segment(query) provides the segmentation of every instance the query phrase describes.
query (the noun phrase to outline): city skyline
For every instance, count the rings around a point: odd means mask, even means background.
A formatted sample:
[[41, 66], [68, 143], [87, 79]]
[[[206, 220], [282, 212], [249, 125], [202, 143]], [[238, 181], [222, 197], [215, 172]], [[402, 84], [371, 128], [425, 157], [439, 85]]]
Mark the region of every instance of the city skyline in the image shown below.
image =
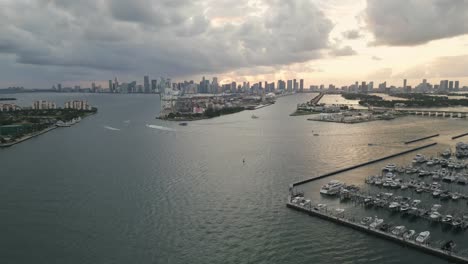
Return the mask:
[[166, 76], [174, 80], [199, 79], [203, 76], [218, 76], [219, 83], [303, 78], [306, 84], [324, 84], [347, 85], [357, 80], [369, 80], [397, 85], [404, 78], [414, 87], [422, 78], [434, 83], [442, 79], [459, 79], [461, 84], [468, 84], [468, 55], [465, 50], [468, 40], [464, 11], [468, 6], [465, 1], [413, 1], [339, 0], [257, 1], [207, 0], [194, 2], [183, 0], [171, 5], [166, 2], [143, 0], [130, 2], [122, 1], [38, 1], [5, 1], [2, 5], [0, 49], [0, 87], [21, 86], [32, 88], [47, 88], [56, 83], [83, 85], [93, 82], [105, 87], [109, 76], [119, 76], [123, 79], [140, 79], [143, 72], [155, 76]]

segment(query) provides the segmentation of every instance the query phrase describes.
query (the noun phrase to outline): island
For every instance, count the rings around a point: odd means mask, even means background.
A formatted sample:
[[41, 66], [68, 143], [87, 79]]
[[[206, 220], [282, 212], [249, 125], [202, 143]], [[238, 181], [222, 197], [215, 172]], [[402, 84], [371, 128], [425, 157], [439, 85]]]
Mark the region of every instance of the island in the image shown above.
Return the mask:
[[86, 101], [73, 101], [67, 102], [63, 108], [57, 108], [54, 102], [40, 101], [35, 101], [32, 107], [20, 107], [13, 104], [0, 104], [0, 147], [9, 147], [50, 131], [59, 127], [69, 127], [80, 122], [84, 118], [97, 112], [97, 108], [89, 106]]
[[0, 97], [0, 101], [13, 101], [18, 99], [15, 98], [4, 98]]
[[253, 110], [268, 106], [275, 103], [276, 96], [273, 92], [265, 95], [254, 95], [224, 94], [217, 95], [209, 94], [196, 94], [186, 95], [172, 94], [173, 90], [161, 96], [161, 110], [158, 119], [173, 121], [192, 121], [212, 118], [224, 115], [236, 113], [246, 110]]
[[347, 93], [343, 93], [342, 97], [349, 100], [359, 100], [359, 104], [363, 106], [383, 107], [387, 108], [398, 107], [422, 107], [426, 108], [437, 107], [468, 106], [468, 99], [454, 99], [447, 96], [434, 95], [430, 94], [410, 93], [400, 93], [390, 94], [394, 97], [401, 98], [401, 100], [385, 100], [381, 97], [376, 95], [363, 94]]

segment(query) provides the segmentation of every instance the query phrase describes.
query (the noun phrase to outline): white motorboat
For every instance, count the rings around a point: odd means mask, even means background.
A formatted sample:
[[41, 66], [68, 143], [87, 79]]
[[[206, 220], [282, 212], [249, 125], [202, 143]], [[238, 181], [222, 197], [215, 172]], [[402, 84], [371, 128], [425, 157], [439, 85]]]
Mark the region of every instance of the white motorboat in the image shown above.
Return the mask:
[[421, 200], [413, 200], [411, 204], [412, 207], [417, 207], [421, 202]]
[[396, 167], [396, 165], [394, 164], [389, 164], [385, 166], [382, 170], [384, 171], [391, 172], [395, 171]]
[[436, 211], [435, 211], [431, 213], [429, 217], [430, 217], [431, 220], [435, 221], [440, 219], [442, 215], [438, 212]]
[[451, 224], [453, 219], [453, 216], [451, 215], [447, 215], [443, 217], [441, 221], [443, 223], [447, 224]]
[[426, 240], [428, 240], [430, 236], [430, 232], [429, 231], [425, 231], [420, 233], [419, 233], [415, 241], [419, 243], [424, 243], [428, 241]]
[[370, 224], [370, 227], [375, 229], [382, 225], [384, 221], [383, 219], [378, 219], [380, 218], [375, 217], [374, 221]]
[[400, 205], [398, 202], [391, 202], [389, 206], [389, 209], [394, 210], [398, 209]]
[[421, 154], [417, 154], [413, 160], [413, 163], [422, 163], [426, 162], [426, 158]]
[[329, 195], [333, 195], [337, 194], [344, 185], [345, 184], [336, 180], [333, 180], [328, 183], [322, 186], [319, 193]]
[[392, 234], [396, 236], [400, 236], [406, 231], [406, 227], [404, 226], [396, 226], [391, 232]]

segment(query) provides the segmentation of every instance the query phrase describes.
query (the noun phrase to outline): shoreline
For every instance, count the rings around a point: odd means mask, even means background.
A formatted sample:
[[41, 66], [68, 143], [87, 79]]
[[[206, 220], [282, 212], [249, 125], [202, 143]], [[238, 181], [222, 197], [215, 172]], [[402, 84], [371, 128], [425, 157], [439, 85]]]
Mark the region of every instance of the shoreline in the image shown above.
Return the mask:
[[[25, 136], [12, 142], [4, 143], [0, 143], [0, 148], [8, 148], [17, 144], [24, 142], [28, 140], [36, 137], [51, 131], [60, 127], [55, 124], [42, 130]], [[82, 118], [83, 119], [87, 117], [96, 114], [94, 113], [87, 113], [89, 114], [85, 114]]]

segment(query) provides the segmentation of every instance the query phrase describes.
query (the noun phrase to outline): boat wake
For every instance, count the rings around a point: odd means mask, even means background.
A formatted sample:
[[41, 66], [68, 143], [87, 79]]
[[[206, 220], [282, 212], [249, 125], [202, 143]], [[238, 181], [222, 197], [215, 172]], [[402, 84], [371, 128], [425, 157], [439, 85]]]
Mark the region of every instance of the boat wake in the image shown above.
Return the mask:
[[109, 130], [116, 131], [120, 131], [120, 129], [108, 126], [104, 126], [104, 128]]
[[160, 130], [167, 131], [176, 131], [175, 129], [167, 127], [162, 126], [152, 125], [146, 124], [146, 127]]

